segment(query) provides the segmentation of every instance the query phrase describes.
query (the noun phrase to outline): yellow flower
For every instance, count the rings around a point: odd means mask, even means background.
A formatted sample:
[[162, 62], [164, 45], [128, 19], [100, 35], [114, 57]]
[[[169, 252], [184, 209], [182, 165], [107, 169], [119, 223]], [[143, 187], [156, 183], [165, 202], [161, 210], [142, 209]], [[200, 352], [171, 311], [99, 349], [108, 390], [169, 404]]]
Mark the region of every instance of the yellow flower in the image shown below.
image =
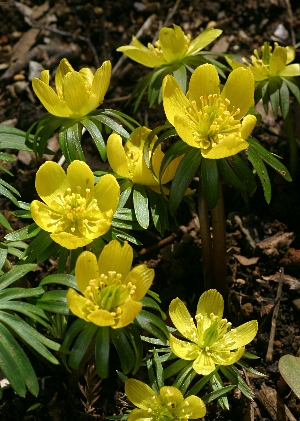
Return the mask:
[[252, 71], [255, 81], [259, 82], [263, 80], [278, 76], [283, 77], [292, 77], [300, 75], [300, 63], [289, 64], [295, 59], [295, 50], [292, 46], [282, 47], [275, 42], [274, 45], [274, 50], [272, 53], [272, 48], [267, 41], [261, 49], [261, 57], [257, 49], [254, 50], [254, 54], [250, 58], [252, 63], [248, 63], [244, 57], [243, 60], [244, 64], [238, 62], [227, 57], [226, 58], [227, 61], [233, 69], [240, 68], [238, 67], [248, 68]]
[[97, 108], [103, 100], [109, 85], [111, 74], [111, 65], [110, 61], [105, 61], [99, 69], [94, 73], [88, 68], [83, 68], [78, 72], [74, 71], [67, 59], [62, 59], [58, 68], [55, 79], [56, 93], [49, 85], [49, 70], [42, 71], [39, 79], [35, 77], [32, 81], [33, 90], [49, 113], [59, 117], [66, 117], [71, 119], [78, 120]]
[[144, 264], [139, 265], [130, 270], [133, 258], [133, 251], [131, 246], [126, 241], [122, 247], [117, 240], [113, 240], [105, 246], [97, 262], [96, 256], [92, 253], [88, 251], [83, 252], [77, 259], [75, 270], [75, 275], [78, 287], [80, 291], [83, 295], [78, 294], [74, 289], [69, 289], [67, 295], [68, 304], [72, 312], [80, 318], [99, 326], [110, 326], [115, 329], [123, 327], [131, 323], [143, 307], [140, 301], [145, 295], [152, 283], [154, 276], [154, 270], [149, 268]]
[[[126, 141], [125, 146], [122, 145], [122, 140], [121, 136], [115, 133], [109, 136], [107, 143], [107, 155], [110, 165], [115, 173], [122, 177], [130, 179], [133, 183], [148, 186], [153, 190], [160, 193], [159, 183], [155, 179], [146, 164], [143, 155], [143, 150], [145, 142], [151, 130], [145, 127], [138, 127], [131, 135], [130, 139]], [[166, 184], [174, 178], [177, 168], [182, 157], [180, 157], [173, 160], [167, 168], [162, 177], [161, 184]], [[161, 164], [165, 154], [161, 151], [161, 146], [159, 145], [156, 149], [153, 155], [152, 161], [154, 172], [158, 178]], [[152, 145], [153, 145], [157, 138], [155, 135]]]
[[179, 26], [173, 24], [174, 29], [165, 27], [160, 30], [159, 39], [155, 44], [155, 46], [149, 43], [147, 49], [136, 37], [132, 36], [132, 45], [122, 46], [116, 50], [122, 52], [133, 60], [147, 67], [153, 68], [174, 63], [180, 63], [186, 57], [191, 56], [196, 54], [219, 36], [222, 32], [221, 30], [212, 28], [205, 30], [192, 41], [190, 36], [185, 34]]
[[202, 154], [205, 158], [214, 159], [225, 158], [235, 154], [247, 148], [248, 144], [245, 139], [249, 136], [256, 123], [256, 118], [252, 115], [245, 115], [254, 101], [254, 79], [250, 70], [240, 68], [231, 72], [221, 93], [220, 92], [220, 82], [216, 68], [210, 64], [205, 64], [198, 67], [191, 76], [188, 94], [185, 96], [175, 78], [169, 75], [164, 78], [163, 85], [163, 103], [166, 116], [184, 142], [193, 147], [200, 148]]
[[206, 413], [206, 408], [204, 403], [199, 397], [192, 395], [184, 399], [184, 398], [180, 390], [172, 386], [163, 386], [160, 390], [159, 394], [157, 394], [146, 384], [138, 380], [132, 379], [128, 379], [125, 383], [125, 392], [128, 398], [136, 407], [141, 408], [132, 410], [128, 418], [128, 421], [160, 421], [175, 420], [177, 421], [191, 419], [196, 419], [204, 417]]
[[169, 313], [172, 321], [179, 332], [191, 342], [184, 341], [170, 334], [170, 345], [173, 352], [180, 358], [186, 360], [194, 360], [193, 365], [193, 369], [199, 374], [206, 375], [214, 371], [216, 365], [231, 365], [241, 358], [244, 352], [244, 346], [253, 340], [257, 332], [258, 326], [256, 321], [250, 321], [234, 329], [231, 329], [231, 323], [226, 319], [222, 319], [224, 307], [224, 301], [220, 293], [213, 289], [207, 291], [202, 294], [199, 300], [195, 317], [196, 321], [197, 327], [183, 302], [178, 297], [171, 302], [169, 309]]
[[89, 244], [94, 239], [103, 235], [110, 229], [111, 223], [119, 201], [119, 186], [115, 178], [111, 175], [104, 175], [94, 187], [94, 174], [85, 162], [75, 160], [69, 166], [66, 173], [56, 162], [46, 162], [39, 169], [36, 175], [36, 189], [38, 194], [45, 203], [36, 200], [31, 203], [31, 215], [35, 222], [44, 230], [51, 233], [50, 237], [56, 242], [67, 249], [74, 249]]

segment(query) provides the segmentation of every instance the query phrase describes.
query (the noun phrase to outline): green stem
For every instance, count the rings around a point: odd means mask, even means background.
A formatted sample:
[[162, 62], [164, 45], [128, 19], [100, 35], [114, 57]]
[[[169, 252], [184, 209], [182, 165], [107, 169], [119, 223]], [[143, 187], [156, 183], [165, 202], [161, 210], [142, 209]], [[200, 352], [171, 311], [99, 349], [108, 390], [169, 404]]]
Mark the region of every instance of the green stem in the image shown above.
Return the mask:
[[220, 182], [219, 191], [219, 198], [216, 206], [211, 212], [212, 217], [213, 237], [213, 270], [212, 283], [213, 287], [217, 289], [222, 295], [226, 304], [227, 301], [228, 294], [227, 281], [227, 270], [226, 247], [226, 235], [225, 216], [224, 207], [223, 192], [221, 183]]
[[212, 245], [210, 228], [210, 224], [208, 206], [207, 201], [203, 187], [202, 182], [201, 176], [199, 176], [198, 197], [198, 211], [200, 226], [200, 231], [202, 246], [203, 263], [204, 273], [204, 289], [205, 291], [211, 288], [212, 284]]
[[291, 119], [290, 114], [288, 114], [284, 121], [287, 131], [288, 140], [289, 144], [289, 168], [291, 176], [294, 181], [296, 180], [297, 170], [297, 160], [298, 162], [297, 146], [296, 139], [294, 133], [293, 123]]

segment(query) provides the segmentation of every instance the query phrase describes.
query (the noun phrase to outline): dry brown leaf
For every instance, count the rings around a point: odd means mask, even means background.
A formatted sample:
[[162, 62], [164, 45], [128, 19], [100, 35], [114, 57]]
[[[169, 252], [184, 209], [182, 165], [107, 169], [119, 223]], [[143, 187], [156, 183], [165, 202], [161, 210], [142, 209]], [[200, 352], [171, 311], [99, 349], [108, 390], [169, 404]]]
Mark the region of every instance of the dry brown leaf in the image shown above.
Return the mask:
[[241, 255], [233, 254], [233, 255], [238, 261], [238, 262], [244, 266], [248, 266], [253, 265], [257, 263], [259, 259], [259, 257], [255, 257], [249, 258], [246, 257]]

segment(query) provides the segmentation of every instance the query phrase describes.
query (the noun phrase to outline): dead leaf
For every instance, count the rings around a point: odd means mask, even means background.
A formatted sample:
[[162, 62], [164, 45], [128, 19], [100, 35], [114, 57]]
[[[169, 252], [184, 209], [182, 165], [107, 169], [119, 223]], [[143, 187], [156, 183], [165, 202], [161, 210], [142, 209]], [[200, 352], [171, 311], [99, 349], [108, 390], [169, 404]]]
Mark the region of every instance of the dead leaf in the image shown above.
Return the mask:
[[248, 266], [253, 265], [257, 263], [259, 259], [259, 257], [256, 257], [248, 258], [244, 256], [240, 255], [233, 254], [233, 255], [239, 262], [241, 264], [244, 266]]

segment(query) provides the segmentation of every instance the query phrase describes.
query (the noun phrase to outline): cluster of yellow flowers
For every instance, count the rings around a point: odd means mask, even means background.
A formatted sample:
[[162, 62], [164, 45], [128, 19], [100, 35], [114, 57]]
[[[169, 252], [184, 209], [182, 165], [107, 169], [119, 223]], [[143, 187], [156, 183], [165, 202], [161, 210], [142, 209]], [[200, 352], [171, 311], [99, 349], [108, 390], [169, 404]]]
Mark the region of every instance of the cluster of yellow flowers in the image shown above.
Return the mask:
[[[106, 150], [109, 163], [114, 173], [103, 175], [95, 185], [93, 172], [85, 162], [75, 160], [67, 167], [67, 173], [55, 162], [45, 162], [36, 174], [36, 190], [42, 201], [34, 200], [31, 205], [31, 215], [38, 226], [50, 233], [50, 237], [61, 246], [69, 250], [86, 246], [109, 231], [119, 203], [120, 189], [116, 177], [129, 180], [133, 184], [146, 186], [157, 193], [168, 193], [167, 184], [175, 177], [182, 155], [170, 162], [159, 183], [160, 170], [164, 157], [160, 144], [154, 151], [155, 135], [148, 150], [153, 172], [147, 167], [144, 157], [144, 146], [151, 131], [148, 127], [138, 127], [124, 144], [120, 134], [113, 133], [108, 137]], [[256, 117], [248, 112], [253, 105], [256, 83], [275, 77], [292, 77], [300, 75], [300, 64], [291, 64], [296, 55], [293, 47], [280, 47], [275, 43], [274, 50], [267, 45], [263, 46], [261, 56], [256, 49], [250, 63], [244, 59], [242, 63], [226, 58], [233, 69], [224, 86], [220, 87], [219, 75], [214, 65], [205, 63], [197, 67], [191, 76], [187, 94], [173, 75], [167, 74], [162, 83], [162, 101], [166, 117], [179, 136], [187, 145], [200, 151], [203, 159], [218, 159], [230, 157], [248, 148], [247, 140], [256, 124]], [[114, 329], [120, 329], [130, 324], [139, 313], [142, 307], [141, 301], [152, 284], [155, 272], [144, 264], [132, 268], [133, 248], [126, 242], [122, 245], [116, 240], [112, 240], [103, 249], [98, 260], [92, 252], [84, 251], [77, 259], [75, 273], [78, 290], [70, 288], [67, 295], [68, 304], [73, 314], [98, 326], [108, 326]], [[169, 342], [173, 353], [182, 359], [193, 361], [193, 369], [198, 374], [207, 375], [213, 372], [217, 365], [232, 365], [242, 357], [246, 344], [252, 341], [257, 332], [257, 321], [251, 321], [233, 329], [227, 319], [223, 319], [224, 302], [222, 296], [212, 289], [203, 293], [199, 301], [194, 321], [183, 302], [178, 297], [170, 303], [169, 313], [172, 321], [180, 335], [170, 333]], [[55, 79], [56, 91], [49, 86], [49, 71], [43, 71], [39, 79], [33, 79], [33, 89], [49, 113], [55, 116], [78, 121], [95, 111], [103, 100], [109, 85], [111, 74], [111, 63], [107, 61], [93, 74], [89, 68], [83, 68], [77, 73], [64, 58], [58, 68]], [[185, 399], [179, 390], [171, 386], [163, 386], [158, 394], [145, 384], [137, 380], [128, 379], [125, 386], [126, 394], [136, 407], [129, 416], [128, 420], [193, 419], [204, 417], [206, 410], [203, 400], [193, 395]], [[137, 62], [151, 68], [183, 64], [220, 35], [221, 31], [214, 29], [206, 30], [193, 40], [176, 25], [171, 28], [162, 28], [157, 43], [146, 47], [133, 37], [132, 44], [118, 49]]]

